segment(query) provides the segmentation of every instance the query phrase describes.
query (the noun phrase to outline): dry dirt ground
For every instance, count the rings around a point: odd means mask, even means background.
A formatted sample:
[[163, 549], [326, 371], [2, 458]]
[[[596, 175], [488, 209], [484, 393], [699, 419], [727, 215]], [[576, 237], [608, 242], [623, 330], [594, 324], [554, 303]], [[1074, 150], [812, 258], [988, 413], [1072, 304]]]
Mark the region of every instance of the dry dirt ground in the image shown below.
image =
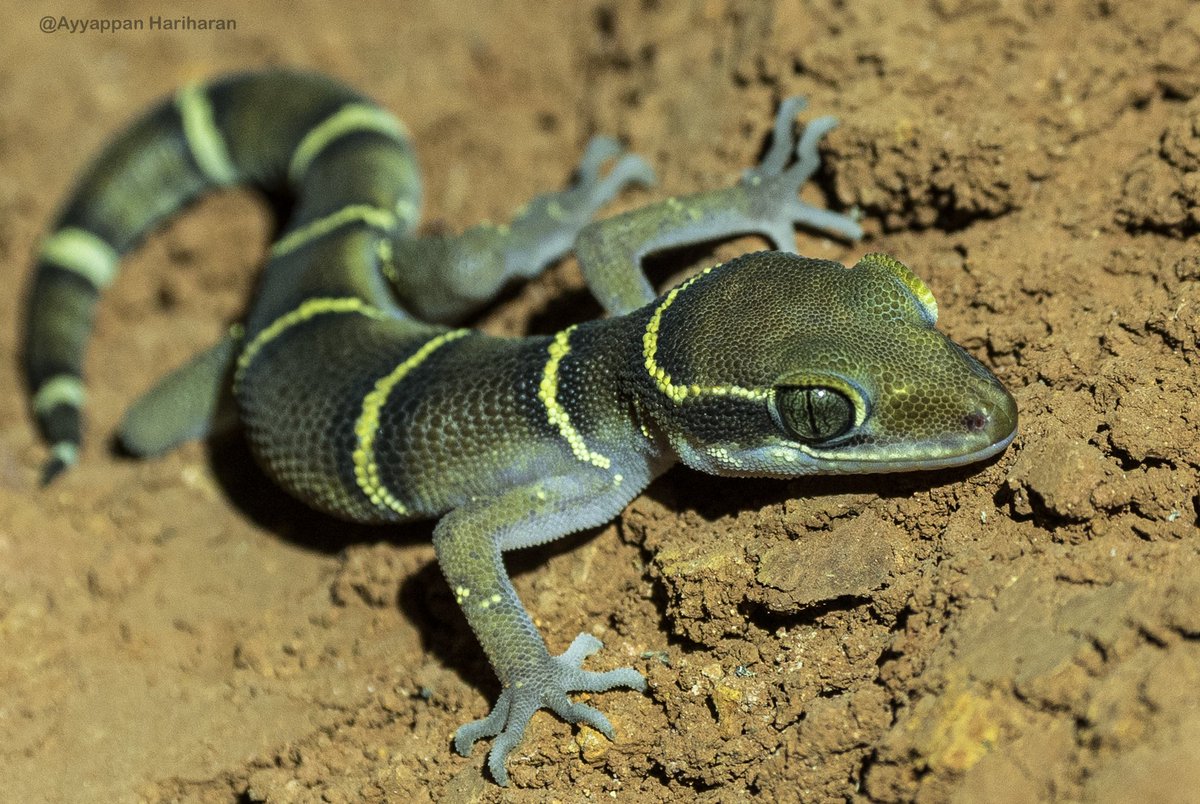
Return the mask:
[[[236, 19], [236, 31], [40, 32], [40, 16], [142, 19], [173, 13], [166, 4], [113, 0], [86, 7], [10, 7], [0, 28], [0, 306], [0, 791], [10, 801], [347, 801], [738, 800], [753, 794], [782, 801], [1200, 801], [1200, 559], [1198, 555], [1200, 242], [1200, 6], [1173, 1], [989, 0], [755, 2], [727, 0], [553, 3], [411, 2], [346, 7], [304, 0], [284, 14], [213, 2], [194, 16]], [[486, 713], [497, 686], [433, 563], [429, 523], [392, 531], [349, 527], [315, 515], [270, 487], [237, 439], [190, 446], [149, 464], [116, 457], [107, 441], [125, 406], [161, 374], [210, 342], [245, 307], [270, 229], [264, 208], [246, 194], [206, 200], [133, 255], [103, 305], [89, 357], [90, 419], [84, 462], [47, 491], [35, 483], [42, 460], [18, 374], [20, 308], [38, 238], [79, 170], [124, 120], [185, 81], [265, 64], [316, 67], [358, 86], [408, 121], [429, 186], [425, 226], [457, 228], [506, 215], [535, 192], [562, 184], [592, 133], [617, 134], [657, 168], [659, 188], [626, 193], [612, 209], [728, 183], [762, 151], [775, 103], [798, 92], [838, 118], [811, 201], [861, 210], [869, 236], [853, 246], [800, 232], [801, 252], [846, 261], [883, 249], [913, 266], [939, 297], [942, 327], [998, 373], [1020, 402], [1021, 436], [990, 464], [926, 475], [776, 482], [714, 479], [676, 468], [600, 530], [511, 558], [518, 588], [556, 651], [585, 629], [606, 641], [592, 666], [636, 665], [650, 677], [650, 691], [598, 695], [620, 738], [614, 743], [540, 713], [510, 764], [513, 787], [501, 792], [482, 774], [483, 750], [463, 760], [448, 745], [456, 725]], [[497, 333], [545, 332], [597, 314], [570, 259], [499, 304], [480, 324]], [[656, 265], [662, 282], [762, 244], [747, 238]]]

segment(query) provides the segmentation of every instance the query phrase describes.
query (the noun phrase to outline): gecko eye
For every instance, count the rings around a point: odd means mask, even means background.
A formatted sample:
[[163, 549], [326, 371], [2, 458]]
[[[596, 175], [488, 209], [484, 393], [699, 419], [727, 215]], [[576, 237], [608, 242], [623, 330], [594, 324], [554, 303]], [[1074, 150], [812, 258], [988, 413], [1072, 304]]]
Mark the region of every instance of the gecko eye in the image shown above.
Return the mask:
[[808, 443], [819, 443], [841, 436], [850, 430], [856, 419], [854, 406], [849, 398], [839, 390], [821, 386], [805, 386], [801, 387], [780, 387], [776, 393], [776, 405], [780, 419], [786, 428], [797, 440]]

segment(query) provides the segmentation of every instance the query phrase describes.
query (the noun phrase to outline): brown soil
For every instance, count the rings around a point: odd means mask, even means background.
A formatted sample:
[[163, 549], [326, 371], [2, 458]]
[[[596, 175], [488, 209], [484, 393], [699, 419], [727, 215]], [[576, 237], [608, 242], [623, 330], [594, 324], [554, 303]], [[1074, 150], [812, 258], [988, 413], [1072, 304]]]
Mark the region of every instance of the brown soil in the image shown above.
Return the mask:
[[[1198, 326], [1200, 284], [1200, 6], [1175, 2], [932, 0], [922, 5], [867, 2], [458, 2], [340, 6], [308, 0], [281, 14], [220, 1], [203, 13], [237, 19], [236, 32], [40, 33], [40, 13], [147, 20], [171, 4], [114, 0], [92, 7], [10, 11], [0, 32], [0, 264], [4, 282], [0, 368], [0, 789], [8, 801], [403, 801], [742, 798], [818, 801], [1195, 801], [1200, 794], [1200, 632]], [[598, 695], [620, 738], [614, 743], [540, 713], [510, 764], [514, 787], [503, 793], [482, 775], [483, 749], [463, 760], [448, 745], [455, 726], [486, 711], [497, 687], [433, 563], [428, 523], [396, 531], [351, 528], [315, 515], [270, 488], [237, 440], [191, 446], [148, 464], [115, 457], [107, 440], [127, 404], [160, 374], [210, 342], [246, 303], [270, 228], [264, 211], [246, 195], [206, 201], [137, 252], [104, 303], [90, 357], [90, 427], [84, 463], [47, 491], [35, 484], [44, 449], [35, 439], [18, 375], [19, 310], [36, 242], [77, 172], [125, 119], [188, 79], [277, 63], [321, 68], [365, 90], [407, 120], [419, 146], [428, 186], [427, 225], [456, 227], [500, 218], [537, 191], [562, 184], [591, 133], [616, 133], [656, 166], [661, 187], [627, 194], [614, 208], [728, 183], [761, 152], [775, 101], [802, 92], [817, 112], [838, 115], [814, 201], [863, 210], [869, 238], [853, 247], [801, 233], [801, 252], [846, 261], [883, 249], [912, 265], [938, 295], [944, 329], [993, 368], [1019, 399], [1023, 428], [1015, 445], [991, 464], [935, 474], [782, 483], [711, 478], [676, 468], [601, 530], [511, 558], [519, 590], [556, 651], [585, 629], [607, 642], [591, 666], [637, 665], [649, 675], [650, 692]], [[541, 331], [597, 314], [570, 260], [501, 303], [482, 323], [494, 333]], [[749, 238], [658, 266], [661, 280], [760, 245]]]

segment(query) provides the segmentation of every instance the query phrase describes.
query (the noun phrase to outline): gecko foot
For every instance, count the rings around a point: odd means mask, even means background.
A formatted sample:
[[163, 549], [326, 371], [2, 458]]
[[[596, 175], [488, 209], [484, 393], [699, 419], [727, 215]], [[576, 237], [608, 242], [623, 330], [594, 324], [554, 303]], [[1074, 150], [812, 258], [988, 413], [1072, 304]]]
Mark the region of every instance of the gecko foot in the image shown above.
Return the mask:
[[461, 726], [454, 736], [454, 748], [460, 755], [469, 756], [476, 741], [489, 737], [496, 737], [488, 758], [488, 768], [497, 783], [507, 787], [508, 777], [505, 763], [508, 755], [518, 745], [533, 714], [541, 708], [549, 709], [569, 723], [584, 723], [599, 731], [611, 740], [614, 736], [613, 729], [607, 718], [597, 710], [585, 704], [572, 702], [567, 696], [567, 692], [602, 692], [619, 686], [642, 691], [647, 686], [644, 677], [630, 667], [603, 672], [585, 671], [580, 666], [584, 659], [602, 647], [600, 640], [588, 634], [580, 634], [562, 655], [547, 657], [539, 672], [505, 687], [489, 715]]
[[[620, 144], [613, 138], [596, 135], [589, 143], [577, 169], [575, 182], [565, 190], [542, 194], [531, 200], [519, 213], [511, 225], [513, 236], [508, 257], [508, 276], [535, 276], [546, 263], [571, 250], [579, 233], [593, 218], [601, 208], [615, 198], [625, 187], [633, 185], [648, 187], [656, 182], [654, 171], [642, 157], [624, 152]], [[612, 166], [602, 175], [602, 168], [610, 161]]]
[[853, 217], [812, 206], [801, 201], [797, 194], [801, 186], [810, 179], [820, 166], [820, 157], [817, 148], [819, 141], [838, 124], [831, 115], [817, 118], [804, 127], [801, 137], [797, 138], [794, 131], [795, 116], [807, 105], [802, 97], [791, 97], [782, 102], [775, 119], [771, 146], [759, 165], [745, 172], [741, 181], [753, 198], [753, 208], [762, 219], [763, 231], [781, 250], [794, 251], [794, 226], [801, 225], [839, 235], [851, 240], [859, 240], [864, 232]]
[[[599, 209], [617, 196], [623, 188], [630, 185], [653, 186], [656, 181], [655, 172], [641, 156], [624, 152], [618, 140], [605, 136], [595, 136], [589, 141], [577, 172], [577, 180], [572, 187], [564, 191], [537, 197], [531, 205], [531, 211], [536, 204], [556, 205], [564, 219], [578, 220], [580, 226], [588, 223]], [[608, 173], [602, 177], [600, 172], [603, 165], [611, 159], [616, 159]]]

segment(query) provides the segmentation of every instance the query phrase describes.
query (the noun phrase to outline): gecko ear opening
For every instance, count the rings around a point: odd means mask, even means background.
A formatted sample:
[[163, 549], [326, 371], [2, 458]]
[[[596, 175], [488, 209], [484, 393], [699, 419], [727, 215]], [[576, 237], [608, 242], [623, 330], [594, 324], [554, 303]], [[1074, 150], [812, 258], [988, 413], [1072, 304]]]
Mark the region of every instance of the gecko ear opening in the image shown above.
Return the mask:
[[938, 311], [937, 302], [928, 286], [905, 265], [889, 255], [878, 253], [870, 253], [863, 256], [855, 267], [875, 267], [886, 271], [894, 276], [916, 302], [923, 316], [931, 326], [937, 323]]

